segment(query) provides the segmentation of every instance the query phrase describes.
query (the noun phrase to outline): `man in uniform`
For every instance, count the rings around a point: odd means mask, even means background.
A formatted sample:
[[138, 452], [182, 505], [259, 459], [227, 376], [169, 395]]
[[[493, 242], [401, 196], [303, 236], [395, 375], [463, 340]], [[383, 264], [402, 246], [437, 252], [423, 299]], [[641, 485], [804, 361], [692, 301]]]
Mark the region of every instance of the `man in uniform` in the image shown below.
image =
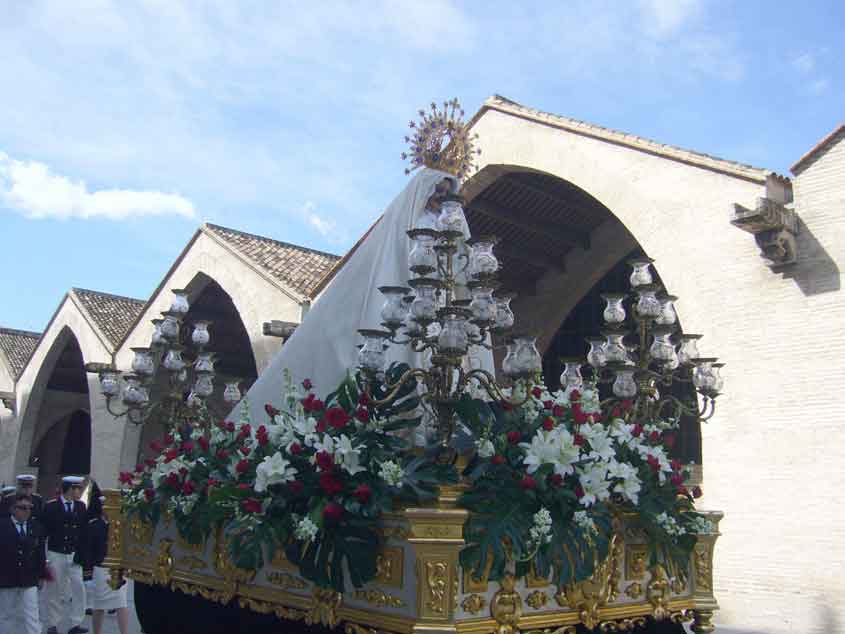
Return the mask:
[[39, 518], [43, 508], [43, 497], [34, 492], [36, 476], [29, 474], [21, 474], [16, 477], [17, 487], [7, 494], [4, 492], [2, 507], [0, 507], [0, 513], [4, 516], [11, 511], [16, 492], [31, 497], [33, 507], [31, 517], [33, 519]]
[[68, 617], [71, 627], [67, 634], [83, 634], [89, 630], [81, 626], [85, 617], [85, 596], [82, 567], [74, 559], [82, 538], [82, 532], [87, 524], [86, 505], [81, 501], [83, 477], [67, 476], [62, 479], [61, 494], [44, 505], [41, 520], [44, 524], [47, 536], [47, 557], [53, 572], [53, 580], [47, 584], [47, 608], [48, 634], [58, 634], [58, 624], [62, 619], [62, 600], [66, 597], [68, 585], [70, 592], [70, 613]]
[[42, 633], [38, 602], [38, 591], [47, 575], [44, 542], [44, 533], [38, 521], [31, 518], [33, 504], [29, 496], [19, 493], [14, 496], [11, 506], [11, 515], [0, 518], [0, 611], [0, 632], [7, 633], [38, 634]]

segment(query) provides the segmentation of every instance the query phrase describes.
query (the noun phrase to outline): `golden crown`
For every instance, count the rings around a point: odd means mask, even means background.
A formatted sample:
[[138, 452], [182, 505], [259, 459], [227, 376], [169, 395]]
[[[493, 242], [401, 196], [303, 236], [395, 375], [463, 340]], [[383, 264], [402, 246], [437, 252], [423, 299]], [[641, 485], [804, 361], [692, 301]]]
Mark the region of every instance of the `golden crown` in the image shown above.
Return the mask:
[[457, 99], [443, 102], [442, 110], [433, 101], [428, 111], [422, 109], [418, 111], [420, 121], [410, 121], [409, 126], [413, 131], [413, 136], [405, 136], [405, 140], [409, 145], [409, 151], [401, 153], [402, 160], [410, 160], [410, 166], [404, 170], [408, 174], [418, 168], [424, 166], [452, 174], [461, 180], [472, 170], [474, 156], [480, 154], [480, 150], [473, 147], [478, 135], [470, 135], [468, 128], [463, 120], [464, 112]]

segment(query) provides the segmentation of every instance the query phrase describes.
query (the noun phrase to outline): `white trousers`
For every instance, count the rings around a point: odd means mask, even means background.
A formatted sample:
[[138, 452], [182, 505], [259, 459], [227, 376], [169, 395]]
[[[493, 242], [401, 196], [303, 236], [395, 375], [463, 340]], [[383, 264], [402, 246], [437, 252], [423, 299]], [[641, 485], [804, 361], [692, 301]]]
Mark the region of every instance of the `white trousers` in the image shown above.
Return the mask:
[[[66, 620], [71, 628], [79, 626], [84, 622], [86, 605], [82, 566], [73, 563], [73, 554], [63, 554], [48, 550], [48, 557], [55, 579], [47, 584], [47, 619], [49, 627], [58, 627], [62, 620], [63, 613], [62, 599], [71, 598]], [[70, 595], [68, 598], [68, 585]]]
[[33, 586], [26, 588], [0, 588], [0, 634], [41, 634], [42, 630], [39, 617], [38, 594], [37, 588]]

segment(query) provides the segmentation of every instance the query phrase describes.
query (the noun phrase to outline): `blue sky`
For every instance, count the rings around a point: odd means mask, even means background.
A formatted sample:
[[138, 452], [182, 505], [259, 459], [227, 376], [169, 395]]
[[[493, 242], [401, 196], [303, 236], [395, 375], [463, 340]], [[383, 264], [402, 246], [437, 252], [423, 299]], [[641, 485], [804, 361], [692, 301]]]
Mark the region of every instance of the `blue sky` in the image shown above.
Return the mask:
[[107, 1], [43, 2], [3, 2], [0, 19], [0, 326], [42, 330], [66, 291], [73, 285], [146, 299], [202, 220], [338, 253], [344, 252], [407, 180], [399, 159], [407, 120], [428, 101], [459, 97], [470, 115], [494, 92], [532, 107], [782, 172], [845, 118], [845, 4], [838, 2], [791, 3], [684, 0], [529, 2], [376, 1], [354, 2]]

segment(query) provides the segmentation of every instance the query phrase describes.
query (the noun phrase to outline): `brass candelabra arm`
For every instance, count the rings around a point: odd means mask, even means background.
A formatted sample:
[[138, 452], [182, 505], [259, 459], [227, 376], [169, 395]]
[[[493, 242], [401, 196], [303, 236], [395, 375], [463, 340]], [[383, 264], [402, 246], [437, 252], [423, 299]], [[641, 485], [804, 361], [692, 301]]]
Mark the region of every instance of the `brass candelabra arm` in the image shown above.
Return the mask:
[[364, 391], [371, 404], [378, 406], [389, 404], [395, 400], [401, 388], [413, 378], [420, 377], [428, 385], [431, 380], [429, 372], [421, 369], [408, 369], [395, 383], [386, 386], [388, 393], [383, 399], [374, 399], [372, 396], [372, 391], [370, 387], [370, 378], [368, 377], [364, 384]]
[[[471, 370], [468, 372], [462, 372], [459, 382], [459, 391], [464, 389], [471, 379], [475, 379], [493, 400], [501, 401], [505, 402], [514, 407], [518, 407], [526, 403], [530, 396], [530, 383], [526, 383], [524, 396], [521, 398], [514, 399], [504, 394], [496, 383], [495, 377], [487, 371], [479, 368]], [[521, 380], [527, 381], [526, 378]]]

